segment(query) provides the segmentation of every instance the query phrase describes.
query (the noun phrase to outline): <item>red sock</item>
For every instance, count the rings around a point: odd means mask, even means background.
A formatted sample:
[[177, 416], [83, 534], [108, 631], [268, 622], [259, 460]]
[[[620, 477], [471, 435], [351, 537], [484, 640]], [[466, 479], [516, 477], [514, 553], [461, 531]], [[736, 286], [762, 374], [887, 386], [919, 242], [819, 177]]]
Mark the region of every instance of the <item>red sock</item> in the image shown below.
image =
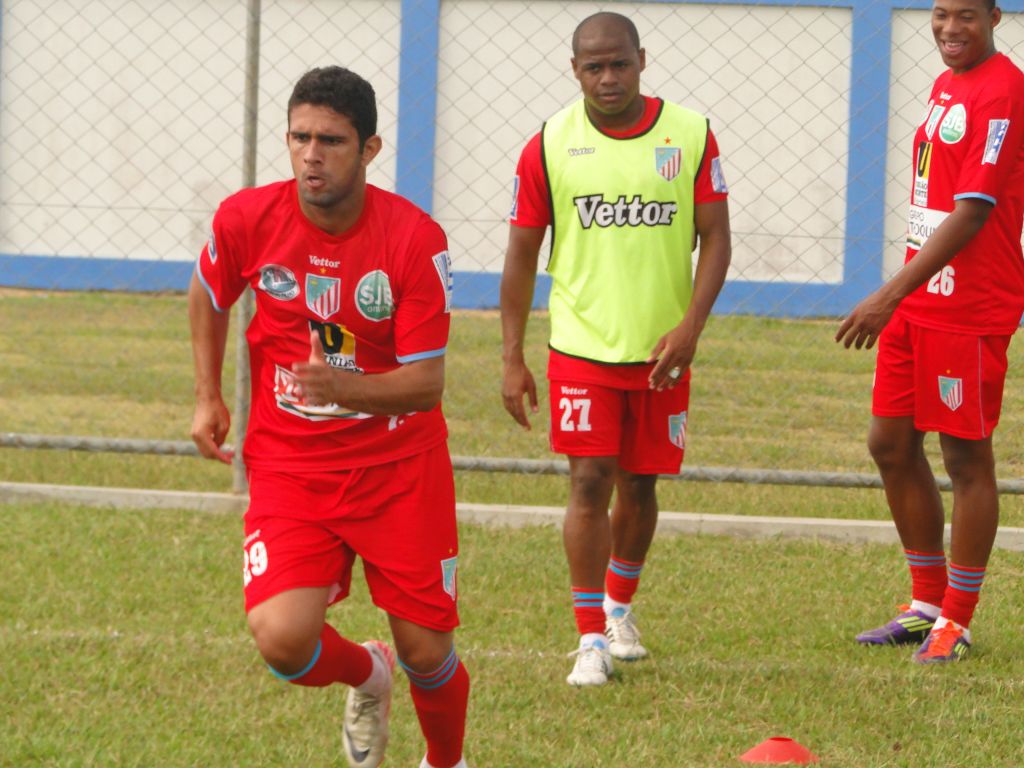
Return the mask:
[[928, 603], [937, 606], [942, 606], [947, 584], [947, 566], [944, 552], [923, 552], [906, 549], [905, 553], [912, 578], [912, 596], [914, 600]]
[[630, 604], [638, 588], [640, 575], [644, 562], [633, 562], [611, 557], [605, 579], [605, 587], [607, 595], [613, 600], [619, 603]]
[[603, 634], [605, 630], [605, 615], [603, 607], [604, 593], [599, 591], [590, 591], [582, 588], [572, 587], [573, 607], [577, 628], [580, 635], [591, 633], [598, 633]]
[[336, 683], [342, 683], [352, 686], [360, 685], [368, 679], [372, 671], [373, 665], [372, 657], [366, 648], [344, 638], [330, 625], [325, 623], [322, 630], [316, 652], [306, 669], [293, 676], [286, 676], [274, 671], [276, 675], [294, 684], [312, 687], [321, 687]]
[[402, 665], [410, 681], [410, 692], [427, 745], [426, 760], [434, 768], [450, 768], [458, 764], [462, 757], [466, 714], [470, 684], [468, 673], [453, 649], [447, 660], [434, 672], [422, 675]]
[[985, 568], [959, 566], [951, 562], [949, 566], [949, 581], [942, 604], [942, 616], [966, 628], [969, 625], [978, 602], [980, 591], [985, 574]]

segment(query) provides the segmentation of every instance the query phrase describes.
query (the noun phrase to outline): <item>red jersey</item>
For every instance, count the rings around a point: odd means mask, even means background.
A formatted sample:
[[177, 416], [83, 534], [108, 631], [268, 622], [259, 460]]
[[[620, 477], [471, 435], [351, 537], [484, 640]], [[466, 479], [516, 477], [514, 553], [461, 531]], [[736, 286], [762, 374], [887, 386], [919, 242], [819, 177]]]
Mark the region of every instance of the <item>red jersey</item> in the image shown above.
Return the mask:
[[[524, 227], [546, 227], [552, 222], [551, 200], [542, 155], [542, 135], [539, 131], [524, 147], [517, 166], [513, 189], [513, 206], [510, 215], [510, 225]], [[549, 356], [548, 376], [629, 390], [643, 390], [649, 387], [648, 378], [655, 364], [608, 365], [569, 356], [551, 348]], [[705, 151], [694, 185], [694, 205], [728, 199], [727, 190], [720, 162], [719, 149], [715, 138], [709, 127], [706, 142]], [[609, 136], [622, 139], [641, 135], [652, 129], [660, 114], [663, 102], [659, 98], [644, 96], [644, 113], [636, 125], [624, 131], [601, 130]]]
[[309, 473], [381, 464], [416, 454], [445, 441], [447, 433], [440, 405], [427, 412], [378, 416], [351, 412], [335, 406], [311, 407], [296, 395], [292, 364], [309, 359], [311, 331], [319, 335], [328, 364], [354, 375], [382, 373], [409, 362], [444, 355], [447, 344], [451, 295], [450, 261], [444, 232], [428, 215], [403, 198], [368, 184], [363, 212], [355, 225], [339, 236], [328, 235], [310, 222], [299, 207], [295, 180], [241, 191], [223, 201], [213, 220], [213, 232], [195, 268], [217, 311], [225, 311], [249, 284], [255, 291], [256, 312], [247, 332], [251, 370], [251, 412], [243, 453], [248, 468]]
[[906, 258], [909, 262], [954, 207], [956, 199], [979, 198], [994, 206], [984, 226], [943, 269], [901, 302], [901, 311], [915, 324], [940, 330], [981, 335], [1011, 335], [1018, 327], [1024, 307], [1024, 255], [1020, 246], [1024, 213], [1024, 74], [1005, 56], [999, 53], [960, 75], [948, 70], [935, 81], [923, 122], [914, 137], [914, 173], [909, 220]]

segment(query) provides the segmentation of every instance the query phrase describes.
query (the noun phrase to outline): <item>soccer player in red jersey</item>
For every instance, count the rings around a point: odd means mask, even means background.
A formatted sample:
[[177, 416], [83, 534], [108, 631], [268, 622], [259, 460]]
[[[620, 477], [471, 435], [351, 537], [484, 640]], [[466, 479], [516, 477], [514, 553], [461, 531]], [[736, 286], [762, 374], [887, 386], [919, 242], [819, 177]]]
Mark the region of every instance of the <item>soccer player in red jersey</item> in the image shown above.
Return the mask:
[[[525, 428], [531, 427], [523, 399], [537, 412], [536, 384], [523, 356], [523, 341], [533, 295], [539, 252], [548, 225], [552, 228], [549, 377], [552, 450], [569, 456], [570, 488], [564, 534], [579, 643], [569, 685], [584, 686], [606, 684], [614, 659], [633, 660], [646, 656], [631, 606], [657, 523], [657, 475], [678, 473], [684, 454], [691, 363], [702, 330], [725, 278], [731, 255], [726, 187], [715, 140], [704, 115], [639, 92], [645, 56], [635, 24], [618, 13], [597, 13], [579, 24], [572, 38], [572, 68], [584, 97], [554, 115], [524, 148], [517, 171], [509, 239], [501, 287], [504, 370], [502, 395], [506, 410]], [[701, 245], [695, 278], [690, 255], [698, 238]], [[614, 492], [615, 500], [609, 521], [608, 507]]]
[[[992, 0], [934, 0], [931, 19], [932, 33], [947, 69], [934, 83], [924, 117], [914, 136], [914, 167], [905, 265], [888, 282], [857, 305], [837, 330], [836, 341], [859, 348], [879, 344], [868, 445], [883, 480], [888, 503], [906, 554], [912, 580], [912, 600], [891, 622], [856, 637], [863, 644], [920, 644], [912, 657], [920, 663], [941, 663], [963, 659], [971, 645], [971, 622], [998, 526], [998, 499], [991, 437], [1000, 413], [1009, 344], [1024, 311], [1024, 259], [1020, 245], [1024, 212], [1024, 73], [994, 47], [994, 30], [1002, 15]], [[954, 487], [950, 560], [944, 555], [944, 510], [923, 446], [925, 433], [938, 431], [943, 460]]]
[[[426, 745], [423, 767], [466, 766], [461, 753], [470, 678], [455, 652], [457, 542], [452, 471], [440, 405], [450, 316], [450, 264], [444, 232], [428, 215], [403, 198], [366, 184], [366, 169], [380, 151], [374, 90], [364, 79], [338, 66], [311, 70], [298, 81], [289, 100], [287, 142], [295, 179], [242, 191], [224, 200], [215, 215], [210, 240], [200, 255], [188, 294], [196, 379], [196, 408], [191, 433], [203, 457], [230, 461], [221, 447], [229, 428], [229, 414], [221, 395], [221, 373], [230, 306], [248, 285], [255, 291], [256, 313], [247, 331], [251, 370], [251, 414], [243, 451], [251, 487], [243, 547], [245, 608], [256, 645], [273, 673], [285, 681], [306, 686], [349, 685], [342, 737], [347, 764], [359, 768], [379, 766], [387, 743], [394, 653], [406, 674]], [[373, 602], [388, 614], [395, 650], [380, 640], [357, 644], [341, 636], [326, 620], [327, 607], [348, 595], [353, 563], [360, 556]]]

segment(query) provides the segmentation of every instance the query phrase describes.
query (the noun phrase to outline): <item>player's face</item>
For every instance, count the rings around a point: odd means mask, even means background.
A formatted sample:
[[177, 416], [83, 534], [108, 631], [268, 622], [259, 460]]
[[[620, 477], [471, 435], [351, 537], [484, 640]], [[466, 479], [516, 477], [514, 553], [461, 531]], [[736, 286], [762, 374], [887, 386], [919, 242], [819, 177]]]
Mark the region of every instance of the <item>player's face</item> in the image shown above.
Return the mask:
[[995, 53], [993, 30], [1001, 18], [1001, 12], [997, 7], [990, 11], [985, 0], [935, 0], [932, 10], [931, 22], [933, 35], [944, 63], [958, 75], [981, 63]]
[[365, 183], [365, 169], [380, 150], [380, 137], [372, 136], [360, 149], [358, 133], [349, 118], [321, 105], [299, 104], [290, 111], [287, 141], [293, 170], [298, 186], [298, 193], [304, 210], [317, 209], [321, 216], [342, 205], [356, 193], [361, 196]]
[[640, 91], [640, 74], [645, 66], [645, 51], [634, 46], [625, 30], [613, 25], [590, 24], [580, 31], [576, 54], [572, 60], [573, 71], [579, 82], [591, 116], [599, 120], [603, 116], [612, 118], [636, 110]]

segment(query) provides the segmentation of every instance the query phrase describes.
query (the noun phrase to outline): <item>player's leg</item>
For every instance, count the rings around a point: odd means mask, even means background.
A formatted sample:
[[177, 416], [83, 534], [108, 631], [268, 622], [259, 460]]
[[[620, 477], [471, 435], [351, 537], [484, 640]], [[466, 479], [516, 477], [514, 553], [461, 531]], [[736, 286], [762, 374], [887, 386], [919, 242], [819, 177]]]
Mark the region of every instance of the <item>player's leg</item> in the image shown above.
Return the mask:
[[347, 539], [361, 557], [373, 602], [388, 614], [399, 662], [410, 682], [410, 692], [426, 742], [427, 766], [447, 768], [461, 764], [470, 683], [468, 672], [459, 658], [453, 642], [453, 630], [458, 626], [457, 595], [458, 544], [453, 477], [447, 447], [443, 444], [411, 457], [364, 470], [359, 483], [347, 490], [346, 506], [352, 515], [346, 525]]
[[551, 380], [551, 442], [553, 451], [567, 455], [570, 467], [569, 496], [563, 530], [563, 542], [569, 567], [574, 616], [579, 638], [573, 670], [566, 679], [569, 684], [579, 686], [605, 684], [613, 669], [605, 633], [604, 596], [604, 575], [608, 565], [611, 548], [611, 532], [608, 511], [617, 473], [625, 395], [622, 391], [581, 382]]
[[939, 663], [958, 660], [964, 657], [971, 643], [970, 625], [976, 607], [998, 526], [999, 506], [991, 434], [998, 422], [1007, 365], [1008, 337], [978, 337], [930, 332], [935, 338], [929, 347], [937, 351], [931, 364], [931, 392], [921, 419], [939, 432], [945, 468], [953, 485], [953, 515], [948, 584], [943, 597], [941, 615], [928, 637], [915, 654], [915, 660], [925, 663]]
[[897, 315], [885, 328], [880, 339], [873, 391], [872, 418], [868, 436], [868, 447], [881, 475], [889, 508], [901, 540], [911, 577], [912, 599], [893, 619], [879, 627], [860, 633], [856, 640], [867, 645], [919, 643], [924, 639], [939, 614], [946, 581], [946, 563], [943, 545], [944, 515], [942, 503], [924, 448], [925, 432], [914, 424], [917, 395], [914, 329]]
[[452, 768], [463, 764], [463, 748], [466, 714], [470, 684], [469, 676], [454, 647], [453, 632], [440, 632], [392, 615], [389, 619], [399, 662], [410, 683], [410, 692], [427, 745], [427, 753], [422, 764], [426, 768]]
[[574, 667], [567, 680], [572, 686], [603, 685], [613, 670], [605, 633], [604, 592], [604, 575], [608, 565], [611, 546], [611, 532], [608, 511], [617, 471], [617, 459], [613, 456], [569, 456], [570, 472], [570, 491], [563, 531], [563, 543], [569, 567], [574, 616], [579, 638]]
[[674, 474], [678, 472], [684, 456], [691, 375], [688, 370], [674, 388], [658, 392], [647, 389], [627, 392], [616, 486], [616, 498], [611, 517], [612, 549], [605, 580], [606, 595], [604, 603], [606, 630], [612, 655], [618, 659], [635, 660], [646, 656], [632, 605], [656, 528], [658, 516], [656, 486], [658, 474]]

